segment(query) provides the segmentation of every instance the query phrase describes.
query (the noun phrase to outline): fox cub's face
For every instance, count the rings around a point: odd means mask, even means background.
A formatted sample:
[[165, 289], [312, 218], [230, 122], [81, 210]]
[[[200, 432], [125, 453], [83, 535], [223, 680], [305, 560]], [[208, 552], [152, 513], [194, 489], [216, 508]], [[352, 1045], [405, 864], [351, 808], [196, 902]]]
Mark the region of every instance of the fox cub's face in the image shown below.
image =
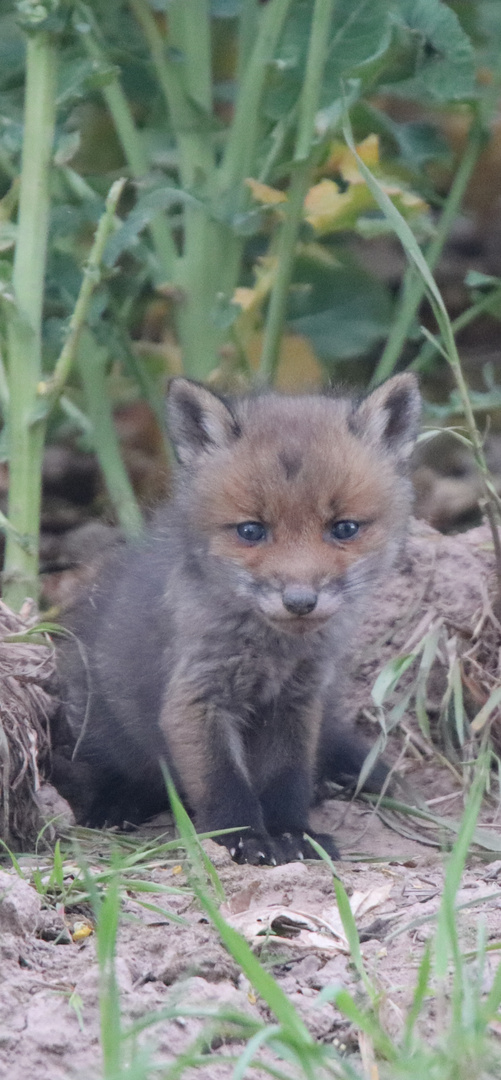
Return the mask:
[[228, 564], [228, 586], [276, 628], [299, 633], [319, 628], [382, 573], [394, 558], [410, 509], [410, 485], [405, 476], [405, 466], [416, 436], [420, 405], [416, 379], [407, 373], [391, 379], [361, 403], [325, 396], [283, 396], [272, 392], [225, 402], [200, 385], [179, 378], [170, 383], [168, 406], [169, 427], [184, 481], [182, 496], [190, 527], [208, 541], [209, 555]]

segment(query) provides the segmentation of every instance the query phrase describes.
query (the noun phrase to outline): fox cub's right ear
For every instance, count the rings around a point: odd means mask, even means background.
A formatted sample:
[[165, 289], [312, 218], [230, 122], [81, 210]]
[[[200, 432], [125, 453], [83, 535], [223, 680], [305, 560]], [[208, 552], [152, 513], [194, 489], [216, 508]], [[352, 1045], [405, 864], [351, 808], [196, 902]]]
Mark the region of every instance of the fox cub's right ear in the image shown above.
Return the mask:
[[228, 406], [218, 397], [202, 385], [180, 377], [170, 380], [167, 396], [167, 417], [169, 434], [179, 462], [184, 465], [193, 465], [201, 454], [216, 448], [221, 449], [227, 447], [241, 433], [238, 424]]

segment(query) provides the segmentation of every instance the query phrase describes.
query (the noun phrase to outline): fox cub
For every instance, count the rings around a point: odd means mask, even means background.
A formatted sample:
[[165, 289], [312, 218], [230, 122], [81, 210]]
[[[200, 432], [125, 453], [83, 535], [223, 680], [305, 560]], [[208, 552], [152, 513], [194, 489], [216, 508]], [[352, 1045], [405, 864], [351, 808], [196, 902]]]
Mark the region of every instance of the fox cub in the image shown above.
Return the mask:
[[[165, 786], [159, 762], [163, 758], [199, 830], [233, 829], [221, 839], [236, 861], [272, 864], [316, 856], [303, 833], [312, 835], [335, 857], [339, 854], [331, 837], [312, 833], [307, 819], [317, 780], [354, 781], [367, 753], [367, 746], [341, 723], [343, 684], [351, 644], [373, 587], [392, 565], [405, 532], [412, 499], [406, 465], [418, 430], [420, 400], [415, 377], [405, 373], [391, 379], [360, 403], [327, 395], [286, 396], [271, 392], [226, 400], [182, 377], [171, 381], [167, 404], [169, 429], [178, 462], [176, 491], [143, 542], [116, 554], [70, 622], [76, 638], [61, 649], [61, 674], [68, 721], [76, 742], [71, 769], [81, 791], [72, 797], [80, 821], [96, 826], [138, 822], [167, 806]], [[377, 764], [366, 786], [379, 790], [388, 770]]]

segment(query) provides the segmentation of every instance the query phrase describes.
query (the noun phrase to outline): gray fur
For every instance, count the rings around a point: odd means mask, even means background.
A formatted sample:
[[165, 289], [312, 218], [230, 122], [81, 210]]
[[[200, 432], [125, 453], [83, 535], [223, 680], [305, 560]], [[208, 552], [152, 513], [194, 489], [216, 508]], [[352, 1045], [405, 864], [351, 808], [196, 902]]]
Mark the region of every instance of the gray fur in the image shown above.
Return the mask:
[[[416, 434], [418, 393], [413, 378], [403, 375], [387, 385], [393, 388], [371, 408], [371, 398], [359, 407], [364, 429], [353, 435], [358, 410], [345, 400], [309, 396], [299, 400], [274, 394], [238, 399], [228, 405], [185, 379], [172, 382], [169, 411], [180, 466], [175, 495], [140, 545], [119, 551], [68, 622], [82, 646], [69, 642], [60, 650], [60, 667], [68, 719], [77, 743], [69, 789], [81, 820], [96, 825], [142, 820], [167, 802], [158, 759], [165, 760], [200, 829], [236, 828], [224, 842], [240, 861], [281, 862], [314, 854], [302, 836], [316, 778], [353, 776], [361, 766], [368, 748], [340, 725], [339, 716], [347, 665], [355, 630], [363, 617], [374, 583], [389, 570], [402, 541], [410, 507], [410, 486], [394, 443], [403, 447], [402, 457]], [[211, 531], [200, 508], [202, 496], [212, 505], [204, 475], [219, 477], [254, 423], [267, 427], [268, 415], [275, 432], [270, 460], [301, 461], [300, 476], [281, 477], [288, 489], [308, 481], [307, 466], [311, 435], [327, 423], [352, 439], [369, 440], [391, 482], [392, 533], [352, 564], [340, 578], [314, 573], [314, 564], [302, 574], [287, 567], [261, 577], [238, 560], [211, 550]], [[288, 612], [281, 598], [286, 588], [312, 586], [313, 577], [318, 607], [301, 620]], [[261, 481], [257, 464], [255, 499], [265, 502], [266, 476]], [[386, 769], [376, 767], [372, 784], [380, 786]], [[334, 856], [338, 853], [330, 837], [320, 838]], [[387, 419], [394, 400], [401, 416]]]

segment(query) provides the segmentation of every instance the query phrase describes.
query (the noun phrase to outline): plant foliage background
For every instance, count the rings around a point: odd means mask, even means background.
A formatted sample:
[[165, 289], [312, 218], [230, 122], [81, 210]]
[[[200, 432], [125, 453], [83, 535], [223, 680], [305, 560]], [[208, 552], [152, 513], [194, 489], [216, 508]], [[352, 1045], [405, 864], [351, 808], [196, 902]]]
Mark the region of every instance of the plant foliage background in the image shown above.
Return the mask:
[[[303, 335], [307, 344], [298, 358], [289, 337], [280, 379], [298, 385], [307, 381], [376, 379], [413, 360], [423, 344], [415, 318], [424, 289], [410, 273], [399, 298], [362, 263], [360, 248], [391, 229], [342, 137], [348, 119], [362, 158], [414, 232], [433, 269], [498, 106], [501, 17], [496, 0], [377, 0], [94, 0], [88, 4], [73, 0], [3, 0], [0, 10], [0, 398], [3, 420], [1, 451], [10, 464], [5, 593], [15, 607], [36, 590], [41, 458], [45, 438], [72, 431], [97, 451], [117, 517], [127, 533], [138, 532], [142, 522], [120, 455], [112, 420], [113, 403], [146, 398], [161, 425], [165, 377], [178, 371], [233, 388], [276, 379], [284, 330]], [[449, 110], [462, 126], [463, 177], [450, 187], [458, 163], [444, 134]], [[498, 281], [493, 278], [483, 289], [493, 312], [499, 299]], [[402, 113], [387, 104], [403, 99]]]

